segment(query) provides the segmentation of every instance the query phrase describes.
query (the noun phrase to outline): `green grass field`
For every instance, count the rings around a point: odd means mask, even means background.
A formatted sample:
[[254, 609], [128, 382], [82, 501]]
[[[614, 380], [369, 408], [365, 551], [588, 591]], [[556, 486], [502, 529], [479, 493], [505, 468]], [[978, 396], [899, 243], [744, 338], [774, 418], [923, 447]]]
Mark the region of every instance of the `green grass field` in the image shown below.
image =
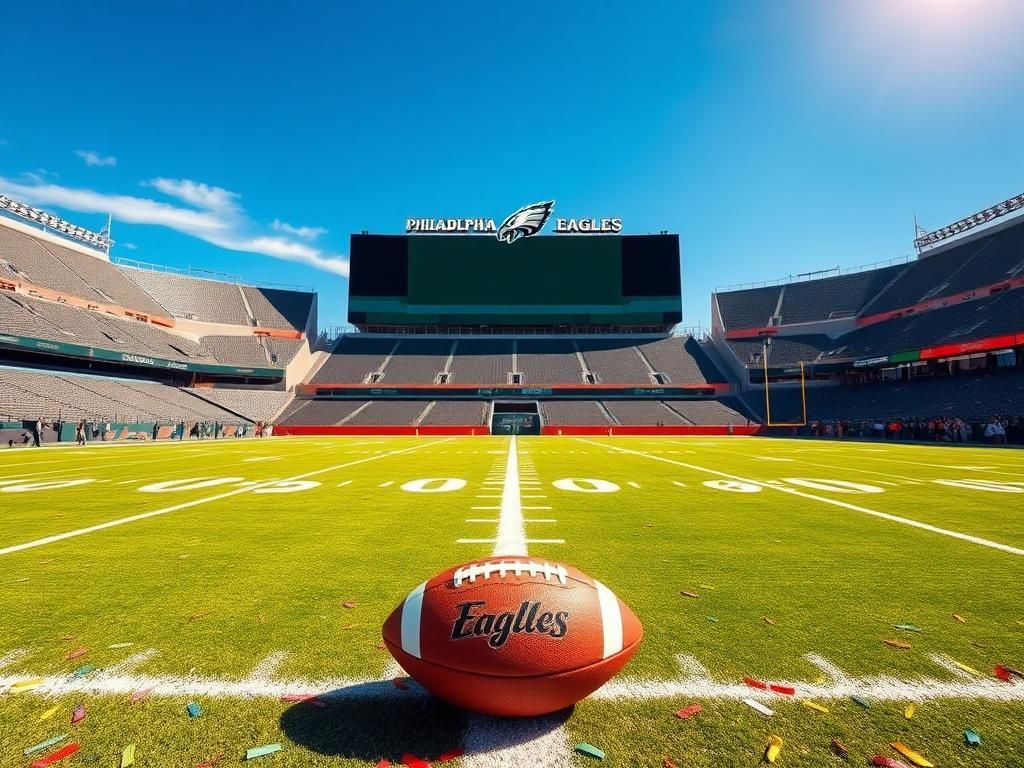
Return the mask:
[[[771, 734], [785, 740], [779, 766], [841, 765], [828, 748], [833, 736], [845, 741], [854, 765], [902, 740], [940, 766], [1024, 766], [1024, 679], [1009, 684], [993, 676], [994, 665], [1024, 666], [1024, 452], [998, 449], [736, 438], [517, 438], [520, 492], [530, 556], [575, 564], [616, 591], [638, 614], [647, 632], [640, 652], [617, 679], [568, 714], [522, 722], [493, 720], [456, 711], [417, 689], [401, 690], [389, 681], [401, 673], [380, 646], [380, 624], [412, 587], [451, 564], [487, 557], [494, 546], [510, 438], [367, 438], [307, 438], [10, 451], [0, 461], [0, 766], [26, 766], [58, 746], [24, 757], [23, 749], [64, 733], [82, 749], [59, 765], [118, 766], [123, 747], [135, 743], [137, 766], [196, 766], [222, 754], [221, 765], [240, 763], [248, 748], [279, 742], [283, 750], [258, 761], [276, 766], [365, 766], [411, 753], [432, 759], [455, 747], [467, 750], [452, 766], [576, 766], [595, 762], [571, 751], [582, 740], [604, 749], [608, 766], [727, 766], [756, 766]], [[743, 676], [795, 685], [796, 698], [756, 690], [742, 684]], [[282, 694], [321, 694], [323, 703], [283, 701]], [[768, 718], [740, 701], [748, 695], [776, 711]], [[694, 702], [705, 711], [686, 721], [672, 713]], [[984, 743], [973, 750], [963, 742], [966, 727], [978, 731]], [[87, 717], [71, 725], [72, 710], [81, 703]], [[198, 719], [185, 714], [192, 701], [203, 709]], [[807, 698], [829, 709], [825, 714], [802, 704]]]

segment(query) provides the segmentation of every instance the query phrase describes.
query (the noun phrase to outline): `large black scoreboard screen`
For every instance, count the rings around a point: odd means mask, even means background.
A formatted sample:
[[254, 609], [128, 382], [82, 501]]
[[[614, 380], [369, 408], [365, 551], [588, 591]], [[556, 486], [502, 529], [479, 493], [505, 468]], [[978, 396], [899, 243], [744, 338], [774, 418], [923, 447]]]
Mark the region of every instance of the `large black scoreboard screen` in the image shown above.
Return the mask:
[[489, 235], [358, 235], [350, 237], [349, 321], [355, 325], [525, 326], [564, 325], [670, 325], [681, 321], [681, 296], [678, 235], [556, 235], [528, 237], [508, 245]]

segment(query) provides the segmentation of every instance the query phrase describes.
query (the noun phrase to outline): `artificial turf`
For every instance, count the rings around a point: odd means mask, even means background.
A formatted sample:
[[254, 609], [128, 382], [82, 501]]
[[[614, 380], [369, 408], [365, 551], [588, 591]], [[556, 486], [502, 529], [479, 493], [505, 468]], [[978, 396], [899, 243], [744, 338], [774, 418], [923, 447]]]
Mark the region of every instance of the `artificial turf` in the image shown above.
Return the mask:
[[[372, 765], [408, 752], [433, 758], [458, 745], [468, 749], [453, 765], [488, 766], [487, 739], [502, 728], [386, 682], [395, 669], [379, 646], [381, 622], [410, 588], [449, 565], [489, 555], [489, 544], [458, 544], [458, 539], [494, 538], [498, 518], [498, 505], [509, 438], [301, 438], [9, 452], [0, 466], [0, 550], [155, 510], [165, 513], [0, 555], [0, 657], [22, 648], [0, 671], [0, 677], [63, 676], [90, 664], [82, 678], [99, 680], [133, 658], [118, 674], [163, 680], [238, 681], [255, 673], [259, 679], [364, 683], [359, 698], [322, 692], [327, 706], [280, 701], [277, 697], [151, 695], [132, 705], [127, 694], [74, 691], [47, 698], [45, 688], [0, 695], [0, 766], [28, 766], [23, 748], [65, 732], [83, 748], [65, 764], [115, 765], [125, 744], [136, 743], [139, 766], [194, 766], [218, 754], [236, 764], [250, 747], [279, 741], [284, 749], [259, 761], [281, 766]], [[746, 677], [812, 683], [823, 673], [805, 657], [815, 653], [854, 677], [958, 679], [931, 658], [938, 654], [978, 670], [989, 681], [995, 663], [1024, 667], [1024, 558], [1024, 453], [1004, 449], [734, 438], [518, 438], [522, 471], [535, 470], [538, 480], [521, 485], [524, 517], [557, 520], [526, 524], [527, 537], [565, 542], [530, 544], [531, 556], [574, 563], [615, 590], [643, 621], [646, 641], [620, 680], [669, 681], [682, 677], [678, 656], [695, 658], [717, 685]], [[768, 719], [731, 697], [659, 697], [641, 700], [628, 696], [587, 699], [555, 723], [558, 737], [537, 740], [536, 765], [582, 765], [593, 759], [569, 752], [583, 740], [603, 748], [608, 766], [658, 766], [666, 755], [680, 766], [755, 765], [772, 733], [786, 741], [779, 765], [832, 765], [829, 739], [843, 738], [856, 765], [901, 739], [941, 766], [1024, 766], [1024, 704], [958, 696], [921, 702], [913, 720], [903, 718], [904, 701], [876, 701], [866, 710], [845, 699], [827, 700], [828, 715], [777, 696]], [[457, 491], [409, 492], [402, 485], [427, 478], [466, 481]], [[872, 510], [1003, 545], [1002, 549], [870, 515]], [[696, 701], [705, 711], [684, 722], [671, 713]], [[971, 750], [962, 739], [966, 727], [980, 732], [983, 746]], [[87, 719], [71, 726], [71, 710], [85, 703]], [[184, 707], [194, 700], [203, 716], [189, 719]], [[882, 643], [886, 638], [912, 644], [905, 651]], [[921, 633], [896, 630], [896, 623], [918, 626]], [[153, 486], [170, 480], [201, 487]], [[869, 488], [830, 485], [837, 480]]]

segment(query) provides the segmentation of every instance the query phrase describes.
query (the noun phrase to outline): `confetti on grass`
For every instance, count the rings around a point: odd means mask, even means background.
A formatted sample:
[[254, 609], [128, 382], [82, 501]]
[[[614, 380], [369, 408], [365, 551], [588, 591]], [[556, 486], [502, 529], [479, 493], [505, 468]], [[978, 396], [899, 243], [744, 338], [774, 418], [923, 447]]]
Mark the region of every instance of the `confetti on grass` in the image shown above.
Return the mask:
[[347, 609], [353, 609], [356, 607], [356, 603], [352, 601], [347, 601], [342, 603], [342, 606]]
[[952, 662], [955, 666], [963, 671], [976, 676], [981, 676], [981, 672], [974, 668], [953, 659]]
[[52, 717], [60, 708], [60, 704], [47, 710], [40, 715], [39, 722], [44, 721]]
[[826, 707], [810, 700], [802, 700], [802, 705], [808, 708], [825, 714], [829, 714], [829, 709]]
[[674, 713], [678, 719], [687, 719], [702, 712], [702, 704], [694, 704], [679, 710]]
[[719, 618], [715, 616], [708, 616], [706, 617], [707, 621], [714, 623], [718, 623], [719, 622]]
[[75, 670], [71, 673], [70, 678], [72, 680], [78, 679], [87, 675], [96, 670], [95, 667], [89, 664], [85, 664]]
[[248, 749], [245, 756], [245, 760], [251, 760], [272, 754], [282, 749], [281, 744], [277, 743], [267, 745]]
[[224, 759], [225, 755], [224, 753], [220, 753], [198, 764], [196, 768], [211, 768], [220, 762]]
[[966, 744], [972, 747], [977, 747], [981, 745], [981, 737], [973, 729], [968, 729], [964, 731], [964, 737]]
[[700, 595], [696, 593], [684, 590], [679, 593], [683, 596], [690, 598], [699, 599]]
[[897, 624], [893, 627], [898, 630], [907, 631], [918, 633], [922, 633], [924, 630], [920, 627], [910, 624]]
[[764, 619], [763, 620], [767, 625], [772, 626], [776, 626], [776, 621], [770, 617], [766, 616], [762, 618]]
[[131, 642], [124, 642], [112, 644], [107, 647], [110, 649], [121, 649], [130, 647], [135, 644]]
[[882, 641], [885, 645], [898, 649], [903, 650], [908, 650], [912, 648], [912, 644], [896, 640], [887, 639]]
[[575, 751], [602, 761], [605, 757], [605, 752], [597, 747], [585, 742], [581, 742], [575, 746]]
[[844, 759], [849, 759], [849, 751], [845, 744], [839, 738], [833, 738], [831, 741], [831, 748], [835, 754]]
[[151, 686], [147, 688], [141, 689], [132, 694], [129, 700], [129, 702], [133, 704], [137, 703], [141, 701], [149, 696], [153, 689]]
[[851, 695], [850, 697], [853, 702], [860, 706], [864, 708], [870, 708], [871, 706], [869, 702], [865, 699], [859, 696], [855, 695]]
[[765, 750], [765, 759], [770, 763], [774, 763], [778, 757], [783, 747], [783, 740], [779, 737], [773, 734], [770, 738]]
[[76, 743], [72, 743], [59, 750], [32, 762], [30, 768], [44, 768], [68, 757], [74, 754], [80, 750], [80, 744]]
[[752, 699], [746, 698], [742, 700], [745, 705], [766, 716], [773, 716], [774, 711]]
[[401, 759], [401, 763], [409, 768], [429, 768], [429, 763], [424, 759], [406, 752]]
[[901, 742], [893, 742], [889, 745], [895, 750], [912, 762], [916, 766], [923, 768], [934, 768], [934, 764], [929, 761], [922, 755]]
[[189, 703], [186, 707], [186, 711], [189, 717], [193, 719], [200, 717], [202, 714], [202, 710], [199, 704], [192, 702], [194, 703]]
[[905, 763], [882, 755], [875, 755], [870, 760], [870, 764], [882, 768], [908, 768]]
[[16, 682], [10, 686], [9, 691], [11, 693], [17, 693], [29, 690], [40, 686], [44, 684], [44, 680], [41, 678], [33, 678]]
[[461, 757], [464, 753], [464, 749], [460, 748], [454, 748], [447, 751], [438, 756], [437, 762], [442, 763], [451, 761]]
[[81, 657], [85, 655], [90, 651], [86, 646], [82, 646], [68, 653], [64, 658], [66, 660], [73, 660]]
[[953, 617], [958, 623], [962, 624], [966, 624], [967, 622], [965, 618], [962, 615], [954, 613], [955, 614], [952, 614]]
[[744, 677], [743, 680], [744, 684], [750, 687], [762, 690], [768, 690], [768, 684], [756, 679], [749, 677]]
[[136, 746], [133, 742], [125, 747], [122, 752], [120, 764], [120, 768], [130, 768], [130, 766], [134, 765]]
[[86, 712], [85, 708], [83, 704], [79, 704], [74, 710], [72, 715], [71, 722], [72, 724], [76, 724], [84, 720], [86, 716]]
[[916, 711], [916, 705], [912, 703], [905, 707], [904, 712], [904, 717], [908, 720], [912, 719]]
[[43, 750], [55, 745], [68, 738], [69, 734], [61, 734], [63, 735], [56, 736], [32, 746], [24, 749], [23, 752], [23, 756], [27, 756]]
[[794, 696], [796, 692], [794, 687], [789, 686], [785, 686], [774, 684], [769, 685], [769, 690], [775, 693], [788, 696]]
[[390, 762], [386, 759], [382, 759], [376, 764], [375, 768], [390, 768]]
[[677, 764], [667, 756], [662, 759], [662, 768], [678, 768]]

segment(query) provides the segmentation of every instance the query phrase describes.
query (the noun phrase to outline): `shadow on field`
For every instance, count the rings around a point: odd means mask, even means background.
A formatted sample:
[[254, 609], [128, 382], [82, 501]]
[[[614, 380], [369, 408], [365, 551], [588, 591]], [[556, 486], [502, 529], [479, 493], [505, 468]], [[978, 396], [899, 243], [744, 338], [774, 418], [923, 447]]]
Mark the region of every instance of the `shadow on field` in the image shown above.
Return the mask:
[[430, 760], [457, 748], [464, 748], [467, 753], [480, 753], [533, 741], [560, 727], [571, 713], [571, 709], [546, 718], [503, 719], [472, 715], [430, 695], [412, 681], [407, 691], [398, 690], [390, 680], [357, 685], [321, 694], [317, 698], [327, 704], [322, 708], [308, 702], [297, 703], [282, 714], [280, 722], [283, 731], [293, 742], [320, 754], [375, 762], [384, 758], [398, 765], [406, 752]]

